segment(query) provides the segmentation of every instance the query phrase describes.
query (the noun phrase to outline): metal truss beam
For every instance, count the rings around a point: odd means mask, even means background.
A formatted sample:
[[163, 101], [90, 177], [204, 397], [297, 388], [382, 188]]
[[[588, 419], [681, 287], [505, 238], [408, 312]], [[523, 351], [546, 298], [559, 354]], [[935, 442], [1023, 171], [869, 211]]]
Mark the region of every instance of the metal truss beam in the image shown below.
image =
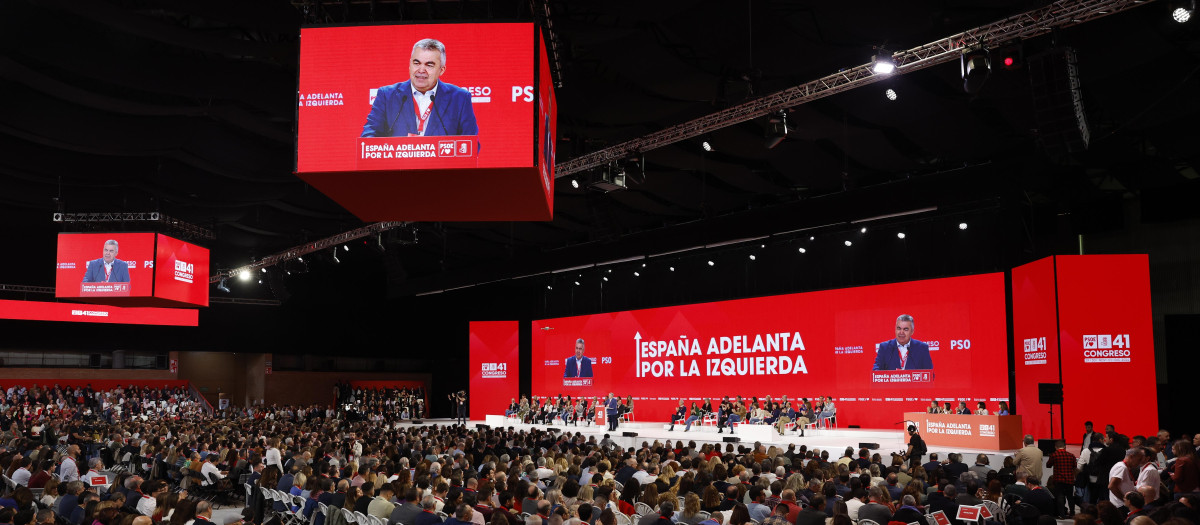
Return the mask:
[[566, 176], [621, 160], [706, 133], [886, 79], [894, 75], [909, 73], [959, 59], [964, 48], [982, 44], [989, 47], [1043, 35], [1054, 29], [1077, 25], [1148, 3], [1153, 0], [1059, 0], [1048, 5], [903, 51], [891, 54], [897, 66], [893, 73], [886, 75], [874, 74], [870, 63], [857, 66], [678, 125], [638, 138], [556, 164], [555, 168], [556, 178]]
[[243, 272], [250, 272], [343, 244], [347, 242], [407, 225], [412, 222], [378, 222], [366, 226], [292, 248], [266, 257], [247, 265], [211, 274], [210, 283], [218, 283], [223, 279], [227, 279], [237, 276]]
[[75, 223], [141, 222], [141, 221], [158, 223], [175, 232], [179, 232], [191, 238], [216, 239], [215, 235], [211, 230], [156, 212], [109, 212], [87, 213], [65, 213], [57, 212], [52, 215], [53, 222]]
[[[281, 302], [274, 299], [263, 299], [241, 298], [212, 296], [209, 303], [226, 304], [234, 304], [264, 306], [279, 306]], [[0, 284], [0, 292], [29, 293], [55, 295], [55, 287], [34, 286], [5, 284]]]

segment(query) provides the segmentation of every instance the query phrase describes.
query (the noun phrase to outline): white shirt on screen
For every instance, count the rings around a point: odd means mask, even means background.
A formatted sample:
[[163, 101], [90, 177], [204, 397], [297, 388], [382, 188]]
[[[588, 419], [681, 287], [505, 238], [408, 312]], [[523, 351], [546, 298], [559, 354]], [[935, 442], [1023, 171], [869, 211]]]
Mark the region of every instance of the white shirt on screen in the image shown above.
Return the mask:
[[[428, 110], [434, 99], [437, 91], [438, 85], [436, 85], [425, 93], [422, 93], [414, 88], [413, 93], [414, 100], [417, 105], [417, 110], [420, 115], [424, 116]], [[426, 121], [426, 126], [428, 125], [428, 121]], [[424, 131], [422, 130], [421, 134], [423, 135]]]

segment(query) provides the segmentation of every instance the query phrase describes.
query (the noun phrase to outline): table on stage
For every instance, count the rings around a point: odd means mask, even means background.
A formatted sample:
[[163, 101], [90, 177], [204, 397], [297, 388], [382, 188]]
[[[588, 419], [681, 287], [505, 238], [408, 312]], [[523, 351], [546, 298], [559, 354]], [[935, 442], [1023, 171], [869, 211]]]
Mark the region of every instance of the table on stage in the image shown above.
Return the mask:
[[927, 446], [939, 446], [986, 450], [1014, 450], [1022, 447], [1022, 420], [1020, 415], [1001, 416], [991, 415], [984, 416], [974, 415], [932, 414], [921, 412], [906, 412], [903, 419], [916, 425]]

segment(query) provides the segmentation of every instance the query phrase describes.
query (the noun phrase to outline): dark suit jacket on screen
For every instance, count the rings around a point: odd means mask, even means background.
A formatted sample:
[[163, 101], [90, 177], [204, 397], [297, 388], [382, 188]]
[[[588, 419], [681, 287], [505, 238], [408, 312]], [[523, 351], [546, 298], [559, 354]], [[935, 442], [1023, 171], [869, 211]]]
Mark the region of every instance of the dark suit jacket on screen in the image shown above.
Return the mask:
[[[82, 282], [106, 282], [103, 259], [88, 261], [86, 272]], [[107, 282], [130, 282], [130, 278], [128, 268], [128, 264], [124, 261], [118, 259], [114, 259], [113, 265], [110, 276]]]
[[[566, 359], [564, 377], [570, 378], [574, 377], [589, 378], [593, 376], [591, 359], [585, 356], [582, 359], [582, 367], [577, 366], [576, 357], [573, 355]], [[580, 369], [577, 374], [577, 368]]]
[[[899, 370], [901, 361], [898, 345], [895, 338], [880, 344], [874, 364], [873, 370]], [[924, 342], [913, 339], [910, 342], [905, 370], [932, 370], [933, 366], [928, 345]]]
[[[413, 104], [411, 80], [379, 88], [362, 133], [361, 137], [381, 137], [406, 136], [410, 133], [416, 134], [418, 123]], [[426, 126], [425, 136], [479, 135], [479, 131], [472, 105], [471, 96], [468, 91], [448, 83], [439, 81], [436, 91], [430, 116]]]

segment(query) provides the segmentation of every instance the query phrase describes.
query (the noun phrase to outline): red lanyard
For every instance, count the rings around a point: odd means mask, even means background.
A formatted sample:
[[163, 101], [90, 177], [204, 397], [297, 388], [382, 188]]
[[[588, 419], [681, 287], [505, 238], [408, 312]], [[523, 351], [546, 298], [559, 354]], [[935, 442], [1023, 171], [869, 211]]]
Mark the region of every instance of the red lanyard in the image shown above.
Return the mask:
[[431, 100], [429, 105], [422, 116], [415, 98], [414, 99], [414, 112], [418, 120], [418, 127], [417, 134], [422, 137], [425, 131], [425, 126], [431, 114], [433, 101]]

